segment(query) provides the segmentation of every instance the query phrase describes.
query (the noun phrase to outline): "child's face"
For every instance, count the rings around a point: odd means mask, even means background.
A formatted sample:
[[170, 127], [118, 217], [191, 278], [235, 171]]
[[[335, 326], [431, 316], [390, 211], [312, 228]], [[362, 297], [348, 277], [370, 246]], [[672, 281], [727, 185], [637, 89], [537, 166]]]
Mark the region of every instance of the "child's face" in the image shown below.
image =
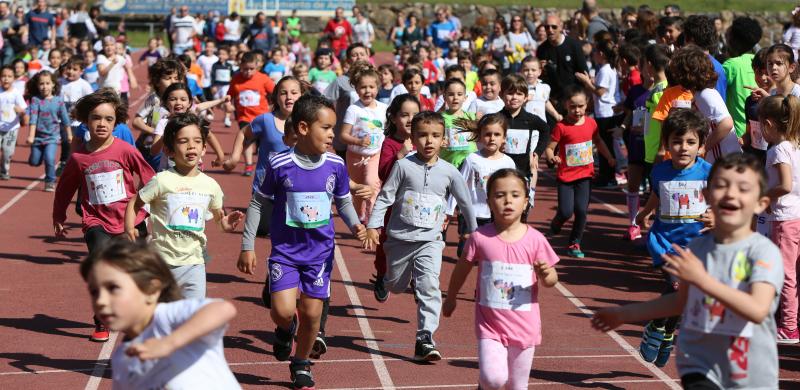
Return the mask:
[[411, 101], [407, 101], [402, 104], [399, 112], [392, 118], [393, 123], [396, 129], [395, 136], [400, 139], [407, 139], [411, 134], [411, 124], [413, 116], [420, 112], [419, 105]]
[[256, 62], [249, 62], [247, 63], [243, 63], [240, 67], [240, 71], [242, 75], [245, 79], [249, 79], [253, 77], [259, 67], [258, 67]]
[[24, 63], [20, 62], [18, 62], [14, 64], [14, 74], [16, 78], [21, 77], [25, 75], [26, 73]]
[[465, 100], [466, 94], [465, 88], [459, 84], [456, 83], [449, 85], [445, 92], [444, 100], [448, 108], [452, 111], [456, 111], [460, 110]]
[[522, 68], [522, 72], [528, 84], [537, 84], [538, 80], [541, 75], [541, 67], [539, 61], [528, 61], [523, 63]]
[[715, 230], [721, 233], [732, 232], [741, 228], [750, 226], [754, 215], [763, 212], [769, 204], [769, 198], [760, 196], [759, 174], [748, 168], [739, 173], [736, 168], [726, 169], [720, 166], [709, 181], [707, 187], [704, 191], [705, 197], [715, 217]]
[[377, 79], [375, 77], [371, 77], [367, 76], [362, 78], [358, 83], [356, 91], [360, 99], [365, 106], [368, 106], [373, 103], [377, 95], [378, 89]]
[[459, 65], [466, 70], [469, 71], [472, 69], [472, 62], [470, 59], [466, 58], [465, 59], [459, 60]]
[[688, 131], [682, 135], [671, 134], [668, 139], [667, 149], [670, 151], [673, 168], [678, 169], [683, 169], [690, 166], [695, 162], [701, 148], [701, 144], [696, 131]]
[[482, 87], [483, 97], [488, 100], [494, 100], [497, 98], [500, 91], [500, 80], [498, 75], [492, 75], [483, 78], [482, 83]]
[[147, 314], [155, 309], [155, 303], [159, 294], [158, 292], [149, 295], [140, 290], [131, 276], [122, 270], [103, 261], [99, 261], [88, 274], [87, 282], [94, 312], [99, 320], [111, 330], [123, 332], [128, 336], [134, 336], [141, 332], [147, 326], [151, 316]]
[[86, 52], [89, 50], [90, 46], [89, 47], [89, 42], [84, 40], [79, 43], [79, 50], [82, 52]]
[[57, 69], [61, 66], [62, 60], [62, 54], [58, 51], [51, 51], [49, 55], [49, 61], [50, 65], [53, 69]]
[[328, 68], [330, 66], [331, 62], [330, 56], [326, 55], [321, 55], [317, 57], [317, 61], [316, 61], [318, 69], [324, 70]]
[[191, 99], [184, 90], [176, 90], [171, 92], [167, 99], [166, 106], [167, 110], [171, 113], [184, 113], [190, 108], [191, 104]]
[[421, 60], [427, 60], [429, 55], [429, 51], [425, 48], [420, 47], [418, 50], [418, 53]]
[[314, 121], [310, 123], [301, 120], [297, 127], [298, 137], [298, 147], [302, 146], [302, 152], [314, 155], [321, 155], [326, 152], [332, 144], [334, 135], [333, 129], [336, 123], [336, 115], [334, 111], [326, 107], [319, 111]]
[[300, 84], [295, 81], [284, 81], [281, 85], [278, 95], [278, 106], [283, 113], [287, 115], [291, 113], [295, 102], [301, 97], [301, 91]]
[[459, 71], [452, 71], [447, 74], [446, 75], [446, 79], [448, 79], [455, 78], [460, 80], [465, 83], [465, 75], [463, 72]]
[[212, 42], [208, 42], [206, 43], [205, 52], [206, 56], [213, 56], [215, 52], [215, 44]]
[[302, 81], [309, 81], [309, 77], [308, 70], [306, 67], [299, 67], [301, 68], [296, 68], [293, 72], [294, 77]]
[[394, 77], [391, 71], [387, 69], [383, 69], [380, 74], [381, 82], [382, 85], [389, 85], [393, 83], [394, 81]]
[[510, 224], [521, 220], [522, 214], [528, 201], [528, 191], [524, 182], [519, 178], [515, 176], [506, 176], [495, 180], [492, 185], [491, 192], [488, 196], [489, 205], [493, 218], [497, 221], [506, 224]]
[[422, 122], [417, 125], [417, 128], [412, 131], [411, 135], [412, 143], [417, 152], [418, 157], [423, 161], [427, 162], [433, 160], [439, 153], [444, 141], [444, 127], [437, 123]]
[[42, 50], [46, 51], [51, 49], [52, 47], [51, 42], [50, 40], [46, 40], [42, 42]]
[[124, 43], [120, 42], [118, 42], [115, 44], [116, 48], [116, 53], [120, 54], [124, 54], [126, 50], [125, 51], [125, 47]]
[[767, 70], [772, 81], [776, 83], [781, 82], [787, 78], [794, 70], [796, 65], [789, 63], [784, 54], [780, 53], [773, 53], [767, 57]]
[[83, 72], [83, 69], [78, 65], [70, 65], [70, 66], [66, 68], [64, 72], [66, 77], [68, 81], [73, 81], [78, 80], [81, 76]]
[[574, 121], [581, 120], [579, 119], [583, 118], [586, 112], [587, 103], [587, 99], [586, 95], [582, 94], [576, 94], [565, 101], [565, 103], [569, 117]]
[[228, 51], [226, 50], [219, 50], [218, 53], [219, 61], [222, 63], [228, 61], [229, 57]]
[[4, 90], [8, 90], [12, 87], [15, 76], [13, 71], [9, 69], [4, 69], [0, 74], [0, 85]]
[[505, 132], [503, 128], [500, 124], [494, 123], [486, 126], [481, 130], [481, 135], [480, 139], [484, 150], [491, 154], [497, 153], [505, 143]]
[[179, 130], [176, 135], [172, 151], [168, 151], [169, 156], [173, 159], [177, 167], [191, 170], [197, 166], [201, 158], [205, 153], [205, 144], [200, 129], [195, 125], [189, 125]]
[[403, 84], [407, 90], [409, 94], [416, 97], [420, 95], [420, 92], [423, 85], [422, 79], [420, 75], [416, 75]]
[[178, 77], [178, 72], [174, 72], [169, 74], [163, 75], [159, 80], [157, 87], [157, 93], [160, 95], [171, 85], [179, 82]]
[[525, 103], [527, 99], [527, 94], [520, 91], [507, 91], [502, 94], [502, 98], [505, 105], [509, 110], [513, 112], [520, 109]]
[[158, 46], [158, 41], [155, 39], [150, 39], [148, 42], [148, 49], [151, 51], [156, 50]]
[[104, 53], [107, 57], [111, 57], [115, 55], [116, 53], [116, 44], [114, 43], [105, 43], [103, 47]]
[[54, 83], [53, 82], [52, 77], [46, 76], [48, 77], [40, 77], [38, 84], [38, 90], [41, 95], [45, 97], [52, 96], [53, 92]]
[[670, 25], [665, 28], [665, 43], [669, 45], [676, 44], [677, 40], [681, 33], [681, 31], [677, 26], [673, 24], [674, 25]]
[[112, 136], [116, 118], [115, 108], [110, 103], [103, 103], [94, 108], [89, 114], [87, 126], [89, 130], [91, 140], [94, 141], [103, 142]]
[[282, 51], [278, 50], [277, 50], [273, 53], [272, 58], [272, 62], [276, 64], [281, 62], [283, 58], [283, 55]]
[[758, 86], [759, 87], [768, 90], [772, 87], [772, 81], [769, 74], [765, 68], [761, 69], [754, 69], [755, 76], [755, 80]]

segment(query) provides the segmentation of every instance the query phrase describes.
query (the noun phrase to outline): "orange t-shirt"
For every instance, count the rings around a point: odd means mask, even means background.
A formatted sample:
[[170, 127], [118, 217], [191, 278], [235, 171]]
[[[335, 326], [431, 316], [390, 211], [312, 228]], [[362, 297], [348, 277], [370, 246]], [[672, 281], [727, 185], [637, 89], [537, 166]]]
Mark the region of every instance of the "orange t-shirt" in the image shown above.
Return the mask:
[[271, 78], [261, 72], [257, 72], [249, 79], [245, 79], [241, 73], [237, 73], [231, 81], [228, 93], [231, 97], [232, 102], [236, 108], [237, 120], [250, 122], [257, 116], [265, 113], [269, 111], [269, 105], [267, 95], [271, 94], [274, 88], [274, 83]]
[[663, 122], [667, 117], [671, 108], [692, 108], [693, 96], [692, 92], [678, 85], [665, 89], [652, 115], [652, 119], [658, 120]]
[[201, 67], [196, 63], [192, 63], [188, 71], [188, 73], [192, 74], [197, 76], [196, 80], [199, 86], [203, 86], [203, 72]]

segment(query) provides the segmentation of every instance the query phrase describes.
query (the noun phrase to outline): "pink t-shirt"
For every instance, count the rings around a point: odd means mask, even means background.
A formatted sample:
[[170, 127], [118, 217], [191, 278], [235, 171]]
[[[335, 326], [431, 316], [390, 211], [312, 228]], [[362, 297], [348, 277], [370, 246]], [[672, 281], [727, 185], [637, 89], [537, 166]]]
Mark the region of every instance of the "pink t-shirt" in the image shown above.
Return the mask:
[[469, 236], [465, 248], [465, 261], [479, 263], [479, 271], [476, 301], [476, 334], [478, 339], [489, 339], [496, 340], [507, 346], [511, 345], [523, 348], [531, 347], [541, 343], [541, 321], [539, 312], [537, 279], [533, 267], [534, 262], [541, 260], [552, 266], [560, 260], [544, 236], [531, 226], [520, 240], [509, 243], [498, 237], [494, 224], [488, 224], [481, 227]]

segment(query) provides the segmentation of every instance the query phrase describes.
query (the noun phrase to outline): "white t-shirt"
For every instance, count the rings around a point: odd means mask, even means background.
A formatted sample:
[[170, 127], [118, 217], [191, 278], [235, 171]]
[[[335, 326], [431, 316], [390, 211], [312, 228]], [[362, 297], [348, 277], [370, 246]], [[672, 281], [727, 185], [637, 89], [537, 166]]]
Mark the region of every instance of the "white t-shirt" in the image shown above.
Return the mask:
[[773, 221], [784, 221], [800, 219], [800, 150], [789, 141], [783, 141], [774, 146], [767, 151], [766, 162], [766, 169], [768, 177], [768, 188], [774, 188], [780, 184], [780, 178], [778, 164], [788, 164], [792, 173], [792, 189], [790, 193], [782, 196], [770, 204], [772, 213], [768, 214], [768, 218]]
[[172, 27], [176, 34], [175, 45], [183, 46], [187, 46], [192, 44], [191, 38], [193, 33], [195, 32], [195, 20], [193, 16], [185, 15], [187, 16], [180, 17], [174, 16], [172, 20]]
[[241, 36], [241, 30], [240, 32], [241, 22], [239, 18], [232, 20], [230, 18], [226, 18], [223, 23], [225, 30], [224, 37], [223, 39], [227, 41], [239, 41]]
[[204, 54], [197, 58], [197, 63], [200, 67], [203, 73], [203, 82], [201, 86], [203, 88], [207, 88], [211, 86], [211, 74], [212, 68], [215, 63], [219, 61], [219, 59], [216, 55], [208, 56]]
[[144, 361], [126, 355], [125, 350], [133, 344], [139, 344], [148, 339], [166, 337], [187, 321], [200, 309], [214, 300], [185, 299], [173, 302], [157, 304], [151, 323], [136, 338], [122, 342], [113, 352], [111, 360], [112, 366], [113, 388], [117, 390], [156, 389], [237, 389], [241, 388], [229, 367], [224, 355], [223, 338], [227, 326], [223, 326], [181, 348], [164, 358]]
[[[63, 84], [61, 88], [61, 96], [67, 108], [68, 112], [72, 109], [73, 105], [81, 98], [94, 92], [94, 91], [89, 82], [79, 77], [76, 81], [68, 81]], [[70, 125], [74, 127], [80, 125], [80, 121], [73, 120]]]
[[[460, 171], [467, 184], [467, 187], [471, 197], [472, 205], [476, 218], [491, 218], [491, 212], [488, 205], [487, 196], [487, 185], [489, 177], [495, 172], [504, 168], [516, 169], [516, 165], [510, 157], [504, 154], [498, 159], [489, 159], [483, 156], [479, 150], [468, 155], [461, 167]], [[453, 196], [450, 196], [448, 203], [448, 215], [452, 215], [456, 206], [456, 202]]]
[[791, 47], [794, 51], [794, 55], [796, 60], [798, 57], [798, 49], [800, 49], [800, 28], [792, 25], [784, 32], [783, 37], [783, 42]]
[[363, 44], [367, 47], [371, 47], [372, 43], [370, 39], [371, 35], [374, 35], [374, 29], [372, 24], [366, 18], [362, 20], [362, 22], [353, 24], [352, 28], [353, 34], [353, 39], [355, 42], [359, 42]]
[[385, 139], [384, 131], [385, 127], [387, 105], [375, 100], [376, 107], [372, 108], [365, 107], [360, 100], [348, 107], [344, 117], [343, 123], [352, 125], [351, 136], [361, 139], [369, 135], [371, 142], [369, 146], [348, 145], [348, 150], [361, 155], [369, 156], [374, 155], [380, 152], [383, 140]]
[[[712, 88], [707, 88], [702, 91], [694, 95], [694, 101], [697, 108], [711, 123], [712, 130], [723, 120], [731, 116], [723, 99], [717, 90]], [[712, 164], [720, 157], [730, 153], [741, 153], [742, 151], [734, 128], [732, 128], [729, 134], [716, 146], [706, 151], [705, 160]]]
[[8, 90], [2, 90], [0, 93], [0, 133], [5, 133], [12, 130], [18, 129], [20, 126], [20, 116], [15, 110], [15, 106], [26, 109], [27, 105], [20, 91], [12, 86], [12, 88]]
[[525, 110], [535, 115], [546, 122], [546, 104], [550, 97], [551, 87], [547, 84], [539, 80], [536, 85], [528, 85], [528, 102], [526, 103]]
[[[407, 94], [409, 92], [404, 85], [401, 83], [398, 84], [392, 89], [390, 97], [390, 104], [392, 100], [393, 101], [396, 96], [403, 94]], [[424, 84], [420, 90], [420, 94], [430, 99], [430, 88]]]
[[524, 51], [529, 52], [536, 49], [538, 45], [537, 44], [528, 31], [523, 31], [522, 33], [518, 34], [511, 32], [508, 33], [508, 39], [511, 46], [516, 52], [518, 46], [524, 48], [527, 44], [531, 48]]
[[[473, 91], [468, 91], [464, 102], [462, 105], [462, 110], [468, 111], [468, 108], [472, 106], [473, 101], [477, 99], [477, 94]], [[443, 94], [440, 94], [436, 101], [435, 105], [434, 110], [438, 112], [444, 105], [444, 99]]]
[[124, 68], [126, 61], [125, 57], [118, 54], [114, 57], [119, 58], [116, 64], [112, 65], [113, 59], [107, 58], [103, 53], [97, 56], [97, 62], [98, 68], [102, 66], [112, 66], [104, 78], [101, 79], [101, 87], [109, 87], [120, 93], [121, 89], [121, 85], [125, 70]]
[[503, 100], [498, 97], [494, 100], [489, 101], [484, 99], [483, 97], [478, 97], [480, 98], [475, 99], [466, 111], [473, 112], [481, 116], [498, 112], [502, 110], [504, 106]]
[[595, 96], [594, 101], [594, 113], [596, 118], [608, 118], [614, 116], [613, 108], [616, 103], [616, 98], [618, 86], [618, 77], [616, 71], [611, 68], [610, 64], [604, 64], [597, 72], [595, 78], [595, 86], [598, 88], [603, 88], [607, 91], [600, 97]]

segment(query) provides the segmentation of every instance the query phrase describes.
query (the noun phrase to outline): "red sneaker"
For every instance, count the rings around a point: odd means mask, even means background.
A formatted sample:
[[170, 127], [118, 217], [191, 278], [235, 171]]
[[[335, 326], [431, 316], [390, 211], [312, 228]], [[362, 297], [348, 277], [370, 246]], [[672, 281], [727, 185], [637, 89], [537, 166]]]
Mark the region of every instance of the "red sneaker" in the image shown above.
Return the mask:
[[250, 164], [245, 166], [245, 169], [243, 173], [243, 176], [251, 176], [254, 174], [255, 168], [255, 164]]
[[90, 341], [97, 342], [105, 342], [109, 340], [110, 333], [108, 329], [102, 324], [98, 324], [95, 328], [90, 337]]
[[792, 330], [791, 331], [787, 329], [782, 327], [778, 327], [777, 332], [777, 344], [797, 344], [800, 340], [800, 330], [796, 329]]
[[633, 225], [628, 228], [628, 229], [623, 238], [627, 241], [633, 241], [637, 239], [642, 237], [640, 227]]

